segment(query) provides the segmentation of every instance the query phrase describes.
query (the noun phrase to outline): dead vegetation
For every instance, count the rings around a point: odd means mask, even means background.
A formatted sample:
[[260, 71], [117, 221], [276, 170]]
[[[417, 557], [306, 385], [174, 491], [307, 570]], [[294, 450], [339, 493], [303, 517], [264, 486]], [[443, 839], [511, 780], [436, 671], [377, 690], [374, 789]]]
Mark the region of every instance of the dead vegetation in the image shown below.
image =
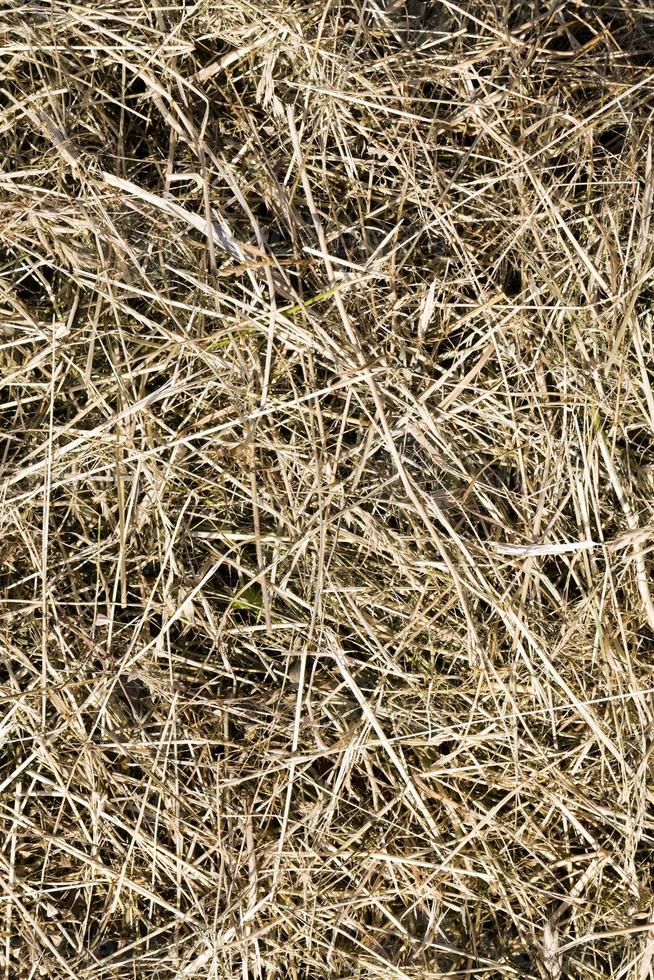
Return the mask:
[[2, 368], [0, 634], [0, 960], [5, 978], [486, 978], [649, 980], [654, 949], [652, 715], [654, 628], [650, 553], [654, 536], [653, 197], [654, 11], [650, 3], [368, 0], [90, 1], [6, 0], [0, 6], [0, 330]]

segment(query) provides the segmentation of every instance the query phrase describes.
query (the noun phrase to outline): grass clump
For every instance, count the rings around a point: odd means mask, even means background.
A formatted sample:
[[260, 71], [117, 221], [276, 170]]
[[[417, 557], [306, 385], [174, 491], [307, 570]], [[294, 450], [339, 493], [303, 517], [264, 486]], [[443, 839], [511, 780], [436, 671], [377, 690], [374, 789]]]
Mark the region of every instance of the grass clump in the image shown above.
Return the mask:
[[522, 978], [648, 980], [654, 953], [652, 715], [654, 628], [650, 554], [654, 523], [652, 142], [654, 17], [649, 4], [255, 0], [185, 2], [10, 0], [0, 10], [0, 173], [1, 541], [0, 964], [5, 978]]

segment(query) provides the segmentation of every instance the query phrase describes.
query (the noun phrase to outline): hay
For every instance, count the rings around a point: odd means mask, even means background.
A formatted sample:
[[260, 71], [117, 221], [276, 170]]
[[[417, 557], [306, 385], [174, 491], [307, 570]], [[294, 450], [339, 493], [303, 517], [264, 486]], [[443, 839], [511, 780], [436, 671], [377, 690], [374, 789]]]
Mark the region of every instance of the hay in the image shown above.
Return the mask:
[[653, 199], [654, 13], [650, 3], [431, 2], [367, 0], [186, 2], [11, 0], [0, 5], [0, 335], [2, 363], [1, 544], [0, 960], [5, 978], [485, 978], [648, 980], [654, 951], [652, 719], [654, 628], [650, 554], [654, 537]]

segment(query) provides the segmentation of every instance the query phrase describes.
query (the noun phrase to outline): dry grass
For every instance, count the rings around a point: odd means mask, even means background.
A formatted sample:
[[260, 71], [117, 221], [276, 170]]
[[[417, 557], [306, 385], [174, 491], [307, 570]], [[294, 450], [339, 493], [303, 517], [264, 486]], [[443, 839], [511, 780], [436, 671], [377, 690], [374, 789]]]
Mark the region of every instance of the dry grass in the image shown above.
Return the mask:
[[584, 3], [381, 0], [171, 0], [166, 7], [141, 0], [0, 2], [0, 334], [2, 362], [0, 692], [0, 960], [3, 978], [499, 978], [648, 980], [654, 973], [653, 811], [654, 611], [649, 559], [654, 533], [653, 201], [654, 9], [649, 0]]

